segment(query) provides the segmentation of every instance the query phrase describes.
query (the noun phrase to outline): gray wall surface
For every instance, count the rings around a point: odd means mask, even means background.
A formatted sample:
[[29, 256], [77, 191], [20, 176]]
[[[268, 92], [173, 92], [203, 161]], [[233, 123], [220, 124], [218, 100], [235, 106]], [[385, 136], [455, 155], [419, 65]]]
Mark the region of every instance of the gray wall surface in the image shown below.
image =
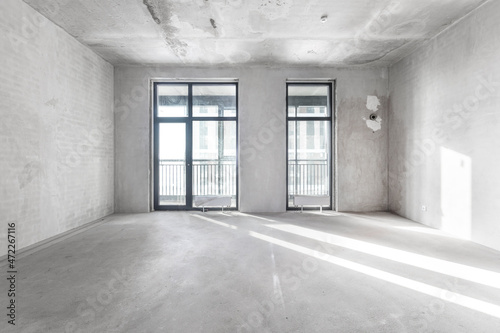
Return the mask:
[[[150, 211], [151, 141], [149, 79], [154, 78], [177, 79], [210, 79], [235, 78], [239, 80], [240, 175], [240, 210], [244, 212], [283, 212], [286, 206], [286, 169], [285, 88], [287, 79], [307, 79], [316, 78], [337, 80], [338, 136], [338, 209], [344, 211], [363, 211], [386, 210], [388, 206], [387, 187], [387, 69], [284, 68], [273, 68], [259, 67], [249, 68], [139, 67], [117, 66], [115, 73], [115, 211], [125, 213]], [[377, 113], [381, 119], [381, 130], [367, 127], [367, 119], [372, 112], [367, 107], [367, 96], [376, 96], [380, 103]]]
[[0, 83], [0, 175], [1, 179], [0, 202], [0, 213], [2, 224], [0, 228], [0, 255], [6, 254], [7, 247], [5, 243], [8, 223], [17, 223], [17, 250], [113, 213], [114, 194], [113, 67], [20, 0], [1, 0], [0, 5], [0, 74], [2, 79]]
[[500, 248], [500, 83], [500, 2], [490, 1], [432, 40], [427, 45], [390, 68], [389, 161], [389, 198], [391, 210], [405, 217], [474, 241], [496, 249]]

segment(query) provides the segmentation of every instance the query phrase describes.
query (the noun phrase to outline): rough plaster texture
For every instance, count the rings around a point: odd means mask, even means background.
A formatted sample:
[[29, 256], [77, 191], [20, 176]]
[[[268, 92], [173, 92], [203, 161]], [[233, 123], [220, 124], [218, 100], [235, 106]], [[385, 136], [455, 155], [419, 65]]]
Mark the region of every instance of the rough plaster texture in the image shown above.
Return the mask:
[[120, 66], [115, 69], [115, 166], [115, 208], [117, 212], [148, 212], [150, 208], [150, 175], [151, 145], [149, 83], [150, 78], [185, 79], [208, 79], [235, 78], [239, 80], [239, 116], [240, 168], [239, 172], [240, 210], [246, 212], [283, 212], [286, 206], [286, 170], [285, 87], [287, 78], [294, 79], [320, 78], [337, 80], [338, 144], [338, 209], [344, 211], [370, 211], [387, 209], [387, 129], [384, 125], [380, 131], [374, 132], [367, 127], [363, 119], [372, 112], [366, 108], [367, 96], [378, 96], [382, 104], [377, 113], [384, 120], [387, 115], [387, 69], [371, 69], [357, 70], [326, 68], [276, 68], [258, 67], [242, 68], [146, 67]]
[[86, 47], [23, 2], [16, 0], [2, 0], [0, 4], [0, 59], [1, 65], [0, 98], [0, 149], [2, 156], [0, 163], [1, 186], [0, 193], [1, 238], [0, 255], [5, 255], [7, 248], [5, 243], [8, 222], [15, 222], [17, 226], [17, 249], [22, 248], [113, 213], [113, 176], [114, 172], [113, 115], [113, 67]]
[[[411, 219], [449, 232], [500, 250], [500, 178], [499, 174], [500, 166], [500, 66], [498, 62], [500, 55], [500, 2], [493, 1], [486, 4], [428, 43], [425, 47], [390, 68], [389, 175], [390, 210]], [[423, 204], [427, 210], [422, 210]]]
[[[97, 1], [79, 0], [23, 0], [114, 64], [135, 64], [142, 63], [168, 65], [212, 65], [223, 64], [227, 65], [346, 66], [357, 65], [381, 67], [389, 65], [407, 55], [426, 40], [486, 0], [464, 0], [442, 1], [428, 0], [410, 1], [388, 0], [312, 0], [308, 1], [286, 0], [104, 0]], [[328, 18], [325, 23], [320, 20], [325, 14]]]

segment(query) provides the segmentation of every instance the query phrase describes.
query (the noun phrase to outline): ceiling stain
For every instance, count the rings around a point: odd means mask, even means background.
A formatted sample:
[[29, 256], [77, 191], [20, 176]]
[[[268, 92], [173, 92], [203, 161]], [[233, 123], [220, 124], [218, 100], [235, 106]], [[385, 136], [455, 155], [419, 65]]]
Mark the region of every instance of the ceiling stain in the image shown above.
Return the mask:
[[231, 6], [235, 8], [238, 8], [242, 6], [243, 4], [243, 0], [226, 0], [229, 4]]
[[348, 56], [343, 61], [344, 64], [349, 65], [366, 65], [377, 61], [382, 59], [391, 53], [406, 45], [408, 41], [403, 39], [401, 40], [394, 40], [385, 43], [381, 46], [377, 44], [377, 48], [372, 46], [366, 40], [364, 47]]
[[273, 21], [274, 20], [288, 17], [289, 13], [294, 1], [292, 0], [284, 1], [286, 0], [262, 0], [260, 5], [258, 7], [259, 12], [269, 20]]
[[424, 20], [416, 19], [414, 20], [410, 20], [394, 26], [389, 29], [387, 29], [387, 32], [397, 35], [403, 35], [418, 34], [425, 30], [426, 24]]
[[155, 9], [151, 3], [151, 0], [143, 0], [143, 4], [146, 5], [147, 8], [153, 19], [157, 24], [161, 24], [161, 20], [158, 17], [156, 13]]
[[217, 27], [214, 19], [211, 18], [210, 21], [211, 24], [214, 29], [217, 29]]
[[55, 108], [59, 103], [59, 100], [55, 98], [52, 98], [52, 99], [46, 102], [45, 105], [48, 106]]
[[187, 49], [188, 45], [176, 37], [178, 29], [171, 24], [171, 19], [173, 11], [171, 5], [167, 2], [160, 2], [156, 0], [143, 0], [143, 2], [146, 6], [150, 14], [153, 19], [161, 28], [161, 34], [166, 44], [170, 47], [173, 52], [178, 58], [184, 58], [187, 54]]
[[381, 56], [377, 54], [366, 54], [362, 55], [354, 55], [350, 56], [343, 60], [343, 63], [347, 65], [364, 65], [369, 64], [383, 58], [383, 55]]
[[235, 51], [233, 54], [229, 55], [229, 59], [234, 63], [245, 63], [251, 60], [252, 57], [250, 53], [246, 52], [247, 51], [237, 50], [239, 51]]

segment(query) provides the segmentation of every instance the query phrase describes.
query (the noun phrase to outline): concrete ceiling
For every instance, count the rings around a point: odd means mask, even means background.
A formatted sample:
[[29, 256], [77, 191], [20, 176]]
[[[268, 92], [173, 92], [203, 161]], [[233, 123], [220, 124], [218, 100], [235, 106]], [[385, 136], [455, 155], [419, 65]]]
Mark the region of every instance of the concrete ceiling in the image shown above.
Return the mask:
[[[219, 65], [223, 66], [232, 65], [350, 66], [354, 65], [375, 66], [387, 66], [407, 55], [429, 38], [434, 36], [455, 21], [486, 1], [483, 0], [248, 0], [23, 0], [28, 4], [113, 64]], [[327, 16], [326, 22], [322, 22], [322, 16]]]

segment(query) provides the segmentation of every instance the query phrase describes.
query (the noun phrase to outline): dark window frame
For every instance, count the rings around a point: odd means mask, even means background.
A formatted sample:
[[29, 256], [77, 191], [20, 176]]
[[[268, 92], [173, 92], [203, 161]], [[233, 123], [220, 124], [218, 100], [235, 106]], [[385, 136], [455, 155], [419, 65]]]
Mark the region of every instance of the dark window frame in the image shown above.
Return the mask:
[[[299, 82], [301, 81], [286, 82], [286, 106], [285, 110], [286, 114], [286, 193], [286, 210], [300, 210], [301, 208], [289, 204], [289, 150], [289, 122], [294, 121], [297, 123], [303, 121], [324, 121], [329, 122], [328, 128], [330, 129], [329, 138], [330, 141], [328, 154], [329, 154], [329, 182], [330, 203], [328, 207], [324, 207], [322, 208], [334, 210], [335, 206], [336, 193], [334, 193], [335, 183], [336, 180], [333, 177], [335, 173], [334, 169], [336, 156], [334, 155], [335, 139], [335, 97], [334, 92], [336, 88], [336, 80], [330, 81], [313, 81]], [[328, 116], [297, 116], [297, 111], [298, 107], [295, 107], [295, 112], [294, 116], [289, 116], [289, 86], [327, 86], [328, 88], [327, 106]], [[304, 210], [315, 210], [318, 208], [312, 207], [304, 207]], [[297, 131], [295, 128], [295, 138], [297, 138]], [[295, 142], [295, 150], [297, 150], [297, 142]], [[295, 160], [297, 157], [295, 152]]]
[[[237, 81], [231, 82], [206, 81], [200, 82], [193, 81], [181, 82], [183, 81], [167, 82], [158, 81], [153, 83], [153, 181], [153, 204], [154, 210], [181, 210], [202, 211], [202, 208], [193, 207], [193, 197], [192, 192], [193, 186], [192, 182], [193, 172], [193, 122], [198, 121], [234, 121], [236, 124], [236, 156], [235, 160], [236, 164], [236, 202], [235, 207], [225, 208], [225, 210], [239, 210], [239, 204], [239, 128], [238, 124], [239, 112], [239, 86]], [[186, 123], [186, 205], [159, 205], [159, 123]], [[211, 116], [206, 117], [198, 116], [193, 116], [193, 86], [201, 86], [204, 85], [228, 85], [235, 86], [236, 93], [235, 110], [235, 116], [230, 117], [218, 116], [217, 117]], [[158, 117], [158, 87], [166, 85], [188, 85], [188, 91], [187, 102], [188, 106], [188, 115], [181, 117]]]

